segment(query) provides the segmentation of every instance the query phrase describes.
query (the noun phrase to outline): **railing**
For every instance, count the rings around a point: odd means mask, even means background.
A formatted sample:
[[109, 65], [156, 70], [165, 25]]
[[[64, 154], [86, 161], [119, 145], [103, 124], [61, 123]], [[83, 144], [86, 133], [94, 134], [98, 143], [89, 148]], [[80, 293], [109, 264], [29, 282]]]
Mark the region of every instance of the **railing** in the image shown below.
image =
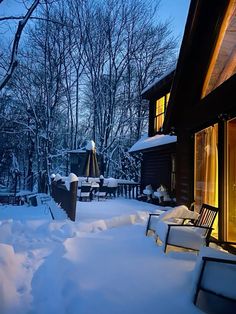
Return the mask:
[[120, 182], [119, 184], [118, 182], [117, 193], [118, 198], [119, 196], [127, 198], [131, 198], [136, 199], [137, 197], [140, 193], [140, 185], [139, 183], [127, 182]]
[[61, 206], [66, 212], [69, 218], [73, 221], [75, 221], [76, 213], [77, 192], [78, 185], [78, 181], [71, 182], [70, 185], [70, 190], [68, 190], [64, 184], [56, 181], [51, 183], [51, 194], [56, 203], [60, 204]]

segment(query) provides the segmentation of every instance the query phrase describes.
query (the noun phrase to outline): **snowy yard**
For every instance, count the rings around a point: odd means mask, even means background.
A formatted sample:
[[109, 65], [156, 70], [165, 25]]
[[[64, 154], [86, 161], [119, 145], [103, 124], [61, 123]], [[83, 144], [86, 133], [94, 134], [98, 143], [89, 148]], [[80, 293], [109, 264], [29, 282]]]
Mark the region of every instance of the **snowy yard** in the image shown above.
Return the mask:
[[77, 202], [77, 222], [72, 222], [68, 220], [52, 221], [49, 212], [42, 206], [32, 208], [0, 206], [0, 314], [46, 313], [69, 314], [146, 314], [157, 313], [161, 314], [170, 313], [180, 314], [202, 313], [191, 303], [191, 293], [192, 273], [195, 263], [195, 256], [190, 253], [170, 252], [167, 256], [163, 253], [162, 248], [157, 246], [151, 237], [145, 237], [145, 229], [148, 212], [158, 208], [153, 205], [137, 201], [119, 198], [105, 201]]

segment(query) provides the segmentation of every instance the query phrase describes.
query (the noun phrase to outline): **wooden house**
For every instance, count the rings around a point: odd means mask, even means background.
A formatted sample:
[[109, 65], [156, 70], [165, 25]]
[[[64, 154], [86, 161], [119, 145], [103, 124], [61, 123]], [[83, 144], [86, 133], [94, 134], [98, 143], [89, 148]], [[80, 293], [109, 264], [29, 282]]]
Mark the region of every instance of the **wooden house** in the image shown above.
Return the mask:
[[169, 102], [163, 127], [165, 134], [174, 133], [179, 137], [176, 149], [176, 191], [177, 203], [189, 205], [194, 199], [198, 208], [203, 202], [219, 207], [220, 211], [214, 235], [221, 240], [230, 241], [236, 241], [236, 73], [236, 0], [192, 0], [190, 6], [180, 53], [174, 78]]
[[141, 192], [150, 183], [155, 191], [161, 184], [165, 186], [170, 194], [174, 197], [175, 191], [175, 162], [176, 140], [176, 136], [166, 135], [162, 134], [162, 128], [168, 103], [172, 81], [174, 74], [174, 70], [172, 70], [142, 91], [142, 97], [148, 100], [149, 106], [149, 115], [148, 134], [143, 136], [140, 140], [133, 145], [129, 151], [131, 153], [140, 152], [142, 153], [141, 172]]
[[84, 149], [78, 149], [74, 150], [68, 151], [69, 156], [70, 172], [73, 173], [78, 176], [83, 176], [84, 169], [86, 160], [86, 150]]

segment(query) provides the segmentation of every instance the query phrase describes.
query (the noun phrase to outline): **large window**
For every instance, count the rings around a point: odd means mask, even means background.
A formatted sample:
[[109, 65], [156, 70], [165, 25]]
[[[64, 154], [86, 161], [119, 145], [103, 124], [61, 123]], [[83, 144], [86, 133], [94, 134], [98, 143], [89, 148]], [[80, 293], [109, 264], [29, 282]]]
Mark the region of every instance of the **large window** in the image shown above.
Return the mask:
[[236, 0], [231, 0], [228, 7], [225, 17], [223, 21], [217, 42], [215, 48], [207, 74], [204, 84], [202, 93], [202, 97], [204, 97], [232, 76], [236, 71], [236, 50], [235, 46], [236, 40]]
[[154, 121], [154, 132], [160, 132], [162, 131], [163, 121], [164, 123], [164, 118], [166, 110], [170, 95], [170, 93], [168, 93], [156, 101], [156, 109]]
[[[195, 203], [198, 211], [203, 203], [218, 207], [218, 126], [216, 123], [215, 125], [207, 128], [195, 134], [195, 178], [194, 190]], [[217, 226], [218, 224], [217, 219], [214, 225], [214, 233], [213, 235], [217, 237], [218, 230]]]
[[236, 241], [236, 118], [227, 122], [227, 150], [226, 148], [227, 156], [227, 181], [226, 190], [227, 198], [226, 207], [227, 205], [226, 214], [226, 239], [229, 241]]

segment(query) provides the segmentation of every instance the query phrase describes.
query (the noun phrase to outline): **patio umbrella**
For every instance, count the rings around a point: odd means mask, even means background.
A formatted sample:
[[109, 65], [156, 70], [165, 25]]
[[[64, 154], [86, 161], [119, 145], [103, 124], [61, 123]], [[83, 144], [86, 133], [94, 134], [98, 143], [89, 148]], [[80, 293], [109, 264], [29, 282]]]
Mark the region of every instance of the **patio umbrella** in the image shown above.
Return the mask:
[[89, 177], [99, 177], [100, 173], [96, 155], [96, 150], [94, 141], [89, 141], [86, 146], [86, 155], [84, 167], [83, 171], [83, 175]]

